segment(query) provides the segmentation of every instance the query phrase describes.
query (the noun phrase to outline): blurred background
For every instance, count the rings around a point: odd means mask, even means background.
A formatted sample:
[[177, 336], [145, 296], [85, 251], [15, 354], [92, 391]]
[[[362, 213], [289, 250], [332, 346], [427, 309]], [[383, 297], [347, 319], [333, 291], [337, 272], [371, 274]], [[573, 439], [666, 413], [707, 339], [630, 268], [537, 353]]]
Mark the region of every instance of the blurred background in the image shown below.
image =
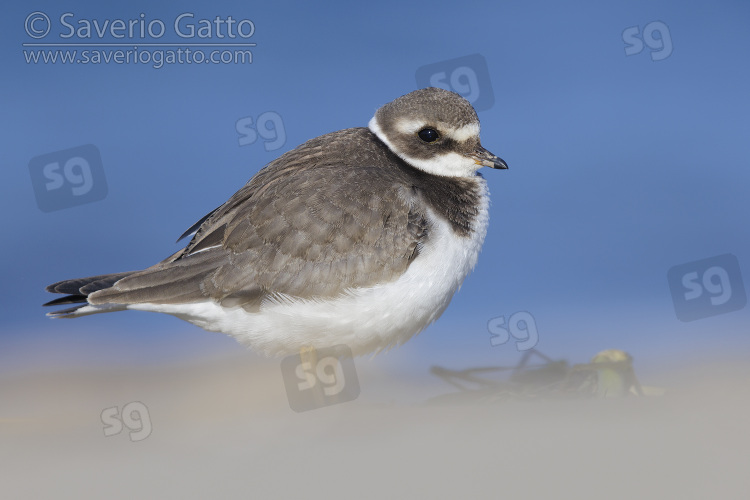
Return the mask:
[[[739, 2], [636, 1], [615, 4], [590, 1], [403, 4], [402, 2], [314, 4], [185, 1], [117, 5], [81, 1], [8, 4], [0, 22], [4, 133], [0, 136], [6, 180], [0, 185], [5, 241], [0, 248], [4, 306], [0, 321], [0, 417], [15, 498], [112, 494], [107, 484], [119, 485], [115, 495], [178, 490], [184, 497], [211, 491], [207, 485], [223, 477], [224, 497], [256, 492], [241, 479], [246, 470], [289, 482], [288, 458], [301, 468], [321, 449], [341, 468], [352, 462], [350, 452], [375, 469], [397, 456], [423, 465], [410, 475], [394, 467], [375, 491], [494, 495], [506, 479], [503, 472], [517, 470], [511, 491], [554, 494], [556, 481], [537, 485], [536, 478], [579, 477], [567, 454], [584, 446], [580, 480], [568, 480], [567, 487], [586, 498], [586, 470], [594, 467], [603, 486], [646, 456], [652, 461], [631, 472], [634, 477], [668, 463], [665, 473], [640, 484], [661, 485], [660, 495], [714, 492], [718, 485], [700, 480], [708, 462], [722, 478], [727, 499], [748, 484], [733, 472], [750, 464], [740, 451], [746, 442], [750, 235], [750, 4]], [[506, 171], [484, 171], [492, 196], [490, 229], [476, 268], [441, 319], [399, 349], [355, 361], [361, 392], [354, 401], [297, 414], [290, 411], [278, 360], [263, 360], [232, 340], [179, 320], [142, 311], [51, 321], [40, 304], [52, 298], [43, 287], [62, 279], [144, 268], [177, 251], [183, 231], [230, 196], [268, 162], [312, 137], [347, 127], [365, 126], [378, 107], [419, 87], [440, 86], [461, 93], [475, 104], [482, 124], [482, 145], [504, 159], [511, 167]], [[702, 387], [664, 411], [649, 407], [641, 421], [632, 405], [562, 411], [562, 424], [541, 419], [562, 410], [551, 404], [492, 411], [485, 418], [465, 411], [423, 414], [422, 402], [451, 388], [429, 374], [431, 365], [461, 368], [514, 364], [531, 347], [555, 359], [586, 364], [597, 351], [622, 348], [633, 356], [635, 369], [644, 385]], [[439, 488], [425, 479], [445, 464], [436, 455], [435, 435], [456, 446], [448, 462], [473, 478], [454, 490]], [[285, 488], [333, 491], [374, 480], [363, 472], [321, 487], [307, 468], [305, 479]], [[706, 461], [690, 462], [685, 439], [721, 427], [726, 434], [706, 437], [696, 453]], [[142, 428], [148, 419], [149, 439], [137, 444], [106, 422], [123, 422], [125, 427]], [[604, 411], [601, 422], [617, 422], [591, 434], [583, 416]], [[644, 451], [669, 428], [665, 456]], [[497, 448], [464, 449], [465, 443], [497, 436]], [[674, 431], [673, 423], [702, 410], [695, 427]], [[507, 435], [490, 431], [504, 419], [524, 432]], [[41, 470], [53, 470], [48, 491], [31, 479]], [[632, 447], [615, 457], [601, 440]], [[474, 435], [450, 438], [453, 420]], [[435, 488], [409, 490], [410, 479], [427, 482]], [[166, 465], [176, 455], [188, 461], [171, 472]], [[457, 464], [484, 463], [469, 474]], [[577, 440], [563, 437], [571, 422]], [[645, 490], [624, 488], [623, 499]], [[141, 416], [129, 427], [125, 413]], [[699, 395], [717, 404], [701, 405]]]

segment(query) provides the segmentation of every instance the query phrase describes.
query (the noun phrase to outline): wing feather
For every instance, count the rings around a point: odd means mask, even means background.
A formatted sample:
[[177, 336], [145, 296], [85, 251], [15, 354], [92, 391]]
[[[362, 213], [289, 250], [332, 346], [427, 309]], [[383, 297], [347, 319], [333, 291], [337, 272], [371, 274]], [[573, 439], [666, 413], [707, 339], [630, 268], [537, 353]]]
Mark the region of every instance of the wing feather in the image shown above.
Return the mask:
[[[179, 303], [212, 299], [224, 304], [255, 310], [266, 300], [276, 300], [280, 297], [298, 297], [310, 299], [333, 297], [350, 288], [367, 287], [394, 280], [406, 270], [419, 251], [420, 245], [428, 235], [427, 215], [415, 211], [414, 190], [404, 186], [404, 171], [383, 165], [399, 160], [367, 129], [359, 128], [340, 131], [313, 139], [269, 164], [226, 202], [191, 227], [183, 236], [196, 232], [184, 250], [145, 270], [86, 282], [85, 293], [75, 280], [51, 285], [50, 291], [73, 294], [76, 301], [87, 295], [90, 304]], [[340, 159], [341, 148], [352, 153], [345, 164]], [[357, 148], [345, 149], [344, 144], [358, 144]]]

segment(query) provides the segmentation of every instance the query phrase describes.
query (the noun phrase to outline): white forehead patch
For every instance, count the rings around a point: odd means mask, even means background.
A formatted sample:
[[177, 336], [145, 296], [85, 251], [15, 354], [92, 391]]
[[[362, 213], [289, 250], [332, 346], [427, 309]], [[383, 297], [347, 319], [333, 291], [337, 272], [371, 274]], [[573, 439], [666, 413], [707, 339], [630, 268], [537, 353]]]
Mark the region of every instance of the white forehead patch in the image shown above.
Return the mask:
[[[474, 138], [478, 138], [480, 131], [480, 127], [478, 122], [473, 123], [456, 128], [456, 127], [442, 122], [434, 125], [442, 132], [451, 138], [456, 141], [461, 142]], [[396, 128], [398, 132], [409, 135], [416, 133], [427, 125], [424, 121], [411, 119], [401, 119], [396, 124]]]
[[479, 122], [475, 122], [452, 130], [448, 133], [455, 141], [461, 142], [473, 138], [478, 138], [480, 133], [480, 127]]

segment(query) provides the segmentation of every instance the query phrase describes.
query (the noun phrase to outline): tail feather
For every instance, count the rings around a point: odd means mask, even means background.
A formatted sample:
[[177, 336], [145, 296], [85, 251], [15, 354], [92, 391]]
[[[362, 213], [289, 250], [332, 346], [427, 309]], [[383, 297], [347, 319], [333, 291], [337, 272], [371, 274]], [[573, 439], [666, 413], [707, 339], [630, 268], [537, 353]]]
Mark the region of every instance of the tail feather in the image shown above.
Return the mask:
[[[80, 316], [79, 310], [87, 306], [87, 304], [82, 304], [77, 306], [70, 308], [54, 311], [45, 314], [49, 317], [56, 318], [72, 318]], [[43, 305], [49, 305], [48, 303]]]
[[44, 306], [71, 304], [81, 304], [75, 307], [47, 314], [53, 317], [74, 317], [105, 312], [121, 310], [140, 304], [179, 304], [189, 302], [199, 302], [207, 300], [208, 296], [204, 291], [204, 283], [216, 269], [228, 263], [230, 255], [226, 252], [203, 251], [176, 261], [166, 260], [145, 270], [94, 276], [57, 282], [47, 287], [48, 292], [68, 294], [49, 302]]
[[[74, 295], [83, 295], [85, 296], [94, 291], [111, 287], [114, 283], [127, 276], [135, 273], [134, 270], [129, 272], [117, 273], [74, 279], [65, 280], [54, 283], [46, 287], [46, 291], [53, 293], [60, 293]], [[82, 289], [87, 288], [87, 290]]]
[[111, 287], [118, 281], [125, 277], [135, 273], [135, 271], [118, 273], [66, 280], [54, 283], [46, 287], [46, 292], [68, 294], [43, 304], [45, 306], [53, 306], [69, 304], [81, 304], [71, 308], [51, 312], [46, 315], [52, 317], [75, 317], [78, 310], [88, 305], [87, 296], [96, 291], [103, 290]]
[[69, 295], [57, 298], [42, 305], [45, 306], [55, 306], [69, 304], [79, 303], [83, 303], [87, 302], [87, 297], [84, 295], [77, 294], [75, 295]]

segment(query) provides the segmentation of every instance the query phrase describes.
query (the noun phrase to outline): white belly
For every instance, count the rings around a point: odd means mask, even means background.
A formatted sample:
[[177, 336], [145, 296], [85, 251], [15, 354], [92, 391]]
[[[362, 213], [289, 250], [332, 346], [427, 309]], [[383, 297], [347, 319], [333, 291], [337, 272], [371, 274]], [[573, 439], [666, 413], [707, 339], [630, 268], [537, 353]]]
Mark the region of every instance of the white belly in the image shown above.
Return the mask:
[[457, 237], [448, 224], [429, 213], [431, 224], [429, 240], [403, 275], [395, 281], [366, 288], [352, 289], [332, 300], [303, 300], [289, 297], [278, 301], [270, 301], [262, 305], [260, 312], [250, 313], [239, 307], [226, 309], [213, 301], [177, 305], [135, 304], [127, 308], [172, 314], [207, 330], [229, 334], [242, 343], [268, 355], [281, 355], [299, 352], [302, 347], [321, 348], [344, 343], [357, 355], [375, 352], [403, 343], [439, 317], [476, 263], [487, 230], [489, 197], [484, 179], [478, 178], [482, 188], [481, 205], [474, 224], [473, 233], [467, 237]]

